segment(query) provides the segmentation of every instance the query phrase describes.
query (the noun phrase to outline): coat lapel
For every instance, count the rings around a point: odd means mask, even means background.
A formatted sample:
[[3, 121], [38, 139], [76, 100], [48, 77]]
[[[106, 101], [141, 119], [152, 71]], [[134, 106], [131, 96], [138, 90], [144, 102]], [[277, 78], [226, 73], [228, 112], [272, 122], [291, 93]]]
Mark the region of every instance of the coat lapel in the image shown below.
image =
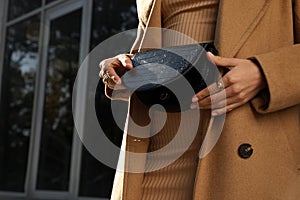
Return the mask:
[[215, 43], [220, 53], [220, 55], [228, 57], [234, 57], [238, 52], [251, 34], [264, 15], [265, 12], [269, 5], [270, 0], [220, 0], [216, 30], [215, 39]]
[[[161, 0], [137, 0], [139, 1], [143, 1], [137, 3], [138, 6], [140, 19], [144, 27], [144, 31], [142, 31], [141, 33], [140, 40], [141, 48], [145, 50], [146, 49], [161, 48], [162, 42], [161, 37], [162, 39], [161, 22]], [[153, 11], [151, 15], [151, 10], [153, 7]], [[145, 32], [145, 37], [143, 37], [144, 32]], [[147, 28], [147, 23], [149, 23]]]

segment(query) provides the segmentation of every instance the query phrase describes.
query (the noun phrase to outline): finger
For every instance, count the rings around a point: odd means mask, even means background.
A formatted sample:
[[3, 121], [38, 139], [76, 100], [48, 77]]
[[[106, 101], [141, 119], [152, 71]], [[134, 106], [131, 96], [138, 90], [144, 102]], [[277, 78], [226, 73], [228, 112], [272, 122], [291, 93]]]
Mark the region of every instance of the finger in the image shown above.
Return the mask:
[[122, 84], [117, 84], [113, 81], [113, 77], [110, 78], [107, 74], [104, 74], [104, 78], [102, 80], [105, 85], [109, 88], [113, 90], [118, 90], [125, 89], [125, 86]]
[[109, 64], [107, 63], [109, 63], [107, 59], [102, 61], [101, 61], [98, 66], [99, 66], [100, 70], [99, 74], [100, 78], [104, 78], [103, 77], [106, 72], [105, 72], [108, 67], [109, 69]]
[[[196, 94], [192, 97], [192, 102], [198, 102], [203, 100], [217, 93], [218, 93], [223, 90], [227, 87], [223, 81], [222, 79], [221, 79], [217, 81], [217, 82], [210, 85]], [[224, 97], [224, 92], [223, 95]]]
[[125, 69], [130, 69], [133, 67], [132, 64], [130, 57], [124, 54], [121, 54], [113, 58], [107, 59], [104, 60], [99, 63], [99, 68], [101, 69], [99, 74], [100, 78], [103, 78], [103, 75], [107, 73], [108, 74], [113, 77], [113, 79], [118, 85], [119, 83], [120, 85], [121, 81], [119, 74], [121, 75], [125, 73]]
[[102, 61], [99, 63], [100, 72], [99, 73], [99, 77], [102, 78], [103, 78], [107, 71], [110, 67], [110, 63], [112, 63], [107, 59]]
[[114, 68], [111, 67], [109, 68], [105, 71], [105, 73], [108, 77], [110, 81], [111, 80], [115, 82], [115, 84], [121, 84], [120, 80], [121, 80], [120, 78], [114, 69]]
[[102, 77], [102, 81], [106, 86], [109, 78], [110, 77], [106, 74], [104, 74]]
[[108, 81], [109, 79], [111, 86], [112, 84], [116, 84], [120, 85], [121, 83], [121, 79], [116, 72], [114, 68], [109, 68], [106, 72], [105, 74], [107, 74], [109, 78]]
[[105, 72], [105, 70], [110, 66], [108, 65], [112, 62], [108, 59], [104, 59], [106, 60], [103, 60], [100, 62], [98, 66], [99, 66], [100, 70], [100, 72], [103, 71], [101, 72]]
[[242, 105], [241, 103], [233, 103], [235, 104], [231, 104], [225, 107], [213, 110], [212, 112], [212, 116], [219, 116], [227, 112], [229, 112], [238, 107]]
[[195, 94], [192, 98], [192, 102], [194, 102], [194, 103], [205, 99], [211, 95], [217, 92], [218, 90], [216, 84], [217, 83], [214, 83], [212, 84], [199, 92]]
[[109, 88], [115, 90], [125, 89], [124, 85], [122, 84], [116, 84], [113, 77], [109, 77], [106, 73], [104, 76], [103, 83]]
[[210, 52], [208, 52], [207, 55], [208, 59], [217, 66], [223, 67], [231, 69], [232, 67], [236, 65], [236, 63], [237, 59], [235, 58], [227, 58], [219, 56], [216, 56], [214, 55]]
[[211, 106], [207, 108], [218, 109], [223, 108], [227, 106], [228, 105], [234, 104], [239, 102], [237, 101], [236, 97], [228, 97], [230, 98], [226, 98], [214, 103], [212, 104], [214, 105], [209, 105]]
[[[238, 100], [236, 96], [231, 97], [227, 98], [225, 98], [223, 97], [224, 95], [221, 96], [224, 98], [217, 97], [216, 96], [214, 100], [211, 100], [207, 103], [200, 102], [196, 102], [192, 104], [191, 105], [191, 109], [201, 108], [202, 109], [220, 109], [232, 104], [238, 103]], [[219, 100], [216, 100], [217, 99]], [[214, 103], [211, 103], [212, 102]]]
[[129, 70], [133, 68], [132, 62], [129, 56], [125, 54], [120, 54], [122, 55], [118, 55], [117, 57], [119, 61], [120, 61], [124, 68], [128, 69]]
[[[198, 104], [200, 108], [204, 108], [207, 109], [212, 107], [215, 108], [225, 107], [226, 105], [227, 96], [226, 93], [225, 95], [226, 91], [222, 92], [217, 93], [198, 102], [194, 102]], [[232, 98], [233, 97], [228, 98], [229, 101], [230, 99], [230, 103], [234, 102]]]
[[213, 53], [212, 53], [208, 51], [208, 52], [206, 53], [208, 60], [214, 64], [215, 64], [214, 60], [214, 56]]
[[103, 70], [100, 70], [99, 75], [100, 78], [103, 78], [104, 72]]
[[227, 105], [226, 102], [228, 100], [230, 104], [236, 102], [235, 98], [232, 97], [228, 95], [228, 93], [227, 89], [226, 89], [209, 96], [208, 96], [203, 99], [198, 101], [199, 102], [193, 102], [190, 107], [193, 109], [198, 108], [208, 109], [213, 108], [219, 108], [224, 107]]
[[113, 79], [108, 79], [108, 80], [105, 85], [109, 88], [112, 89], [114, 89], [116, 85], [116, 83], [113, 83], [115, 82], [111, 80]]
[[[113, 66], [114, 66], [115, 74], [113, 75], [114, 77], [114, 81], [118, 84], [120, 85], [122, 82], [120, 77], [127, 71], [125, 70], [129, 70], [133, 68], [133, 65], [130, 56], [130, 54], [121, 54], [117, 56], [116, 55], [116, 60], [110, 64]], [[121, 66], [123, 67], [120, 67]]]

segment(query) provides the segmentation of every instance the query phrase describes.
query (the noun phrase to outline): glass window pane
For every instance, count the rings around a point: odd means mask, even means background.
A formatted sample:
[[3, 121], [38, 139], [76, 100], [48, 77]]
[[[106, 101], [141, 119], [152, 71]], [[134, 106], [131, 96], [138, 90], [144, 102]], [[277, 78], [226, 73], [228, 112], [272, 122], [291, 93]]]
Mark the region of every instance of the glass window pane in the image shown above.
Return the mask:
[[8, 19], [11, 20], [17, 17], [21, 17], [20, 16], [29, 12], [42, 6], [42, 0], [9, 0], [8, 15]]
[[80, 196], [91, 197], [100, 197], [104, 198], [106, 197], [108, 198], [111, 192], [113, 181], [115, 171], [112, 169], [102, 164], [91, 155], [90, 154], [85, 148], [83, 148], [82, 155], [81, 175], [80, 180], [82, 184], [80, 184]]
[[0, 137], [0, 190], [18, 191], [23, 193], [26, 172], [31, 126], [32, 113], [34, 96], [36, 70], [38, 65], [38, 53], [39, 23], [40, 17], [36, 16], [10, 27], [7, 30], [7, 37], [5, 51], [4, 68], [2, 76], [1, 105], [0, 103], [0, 128], [1, 132]]
[[58, 1], [56, 0], [46, 0], [46, 4], [51, 3], [55, 1]]
[[104, 40], [108, 38], [113, 35], [126, 30], [137, 28], [137, 14], [135, 0], [122, 0], [122, 3], [120, 3], [120, 0], [93, 0], [93, 11], [91, 39], [91, 49], [93, 48]]
[[[92, 23], [91, 48], [92, 49], [104, 40], [113, 35], [126, 30], [137, 28], [137, 18], [135, 0], [122, 0], [122, 4], [119, 0], [93, 0], [93, 19]], [[81, 169], [79, 194], [80, 196], [95, 197], [109, 198], [111, 192], [115, 171], [115, 170], [108, 167], [98, 161], [83, 147]], [[96, 91], [95, 102], [97, 102], [95, 105], [97, 115], [99, 122], [110, 140], [116, 145], [120, 146], [122, 137], [122, 132], [115, 123], [112, 116], [110, 100], [103, 93], [104, 90], [102, 82], [100, 80]], [[127, 105], [125, 102], [120, 102], [121, 108], [125, 110], [119, 113], [126, 113]], [[125, 114], [123, 117], [125, 124]]]
[[[80, 181], [80, 196], [95, 197], [109, 198], [111, 192], [115, 171], [115, 170], [101, 163], [96, 159], [83, 147], [82, 155], [82, 159]], [[96, 104], [95, 103], [96, 112], [98, 120], [106, 135], [116, 146], [121, 146], [122, 132], [114, 122], [113, 117], [111, 111], [111, 106], [110, 102], [107, 98], [103, 98], [103, 94], [104, 86], [101, 80], [98, 84], [96, 92], [95, 100]], [[119, 102], [119, 109], [120, 113], [124, 113], [123, 119], [125, 124], [126, 113], [127, 109], [127, 102]]]
[[71, 100], [73, 85], [76, 75], [79, 63], [80, 38], [81, 26], [81, 19], [82, 11], [78, 10], [56, 19], [51, 22], [50, 31], [50, 38], [48, 52], [47, 81], [45, 87], [45, 93], [44, 110], [43, 123], [38, 172], [37, 189], [46, 190], [68, 190], [69, 182], [70, 165], [72, 145], [73, 131], [72, 98]]

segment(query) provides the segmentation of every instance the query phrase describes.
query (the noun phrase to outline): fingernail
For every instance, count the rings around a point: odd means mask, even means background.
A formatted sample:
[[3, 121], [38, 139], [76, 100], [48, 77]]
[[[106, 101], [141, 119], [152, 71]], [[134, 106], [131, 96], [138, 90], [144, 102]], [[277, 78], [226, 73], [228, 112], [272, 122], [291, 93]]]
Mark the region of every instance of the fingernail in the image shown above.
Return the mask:
[[194, 96], [192, 99], [193, 104], [194, 103], [199, 101], [198, 100], [197, 96]]
[[207, 56], [210, 62], [213, 62], [212, 58], [215, 56], [210, 52], [207, 52]]
[[116, 79], [116, 84], [120, 85], [121, 83], [121, 79], [117, 80]]
[[212, 56], [214, 56], [214, 54], [212, 52], [208, 51], [208, 54]]
[[117, 84], [121, 84], [121, 79], [117, 79], [117, 78], [113, 76], [111, 77], [115, 82]]
[[218, 113], [213, 111], [211, 114], [213, 116], [218, 116]]
[[129, 63], [128, 65], [129, 69], [132, 69], [133, 67], [132, 63]]

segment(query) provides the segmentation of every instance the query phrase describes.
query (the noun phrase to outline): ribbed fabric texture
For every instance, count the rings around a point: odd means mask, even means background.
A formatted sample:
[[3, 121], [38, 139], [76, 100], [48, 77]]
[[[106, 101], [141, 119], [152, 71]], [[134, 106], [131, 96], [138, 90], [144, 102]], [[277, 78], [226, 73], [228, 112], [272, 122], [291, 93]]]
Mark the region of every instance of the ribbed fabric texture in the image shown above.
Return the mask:
[[[188, 111], [183, 113], [168, 113], [167, 120], [161, 130], [161, 127], [165, 116], [158, 112], [154, 113], [152, 117], [152, 132], [156, 133], [150, 140], [149, 152], [154, 152], [164, 147], [170, 143], [178, 133], [179, 124], [185, 123], [184, 132], [179, 139], [183, 145], [178, 144], [177, 147], [160, 156], [158, 155], [154, 157], [147, 159], [146, 165], [154, 165], [158, 163], [164, 163], [166, 157], [173, 157], [178, 152], [185, 152], [179, 158], [169, 165], [161, 169], [151, 172], [145, 173], [142, 186], [143, 190], [143, 196], [142, 200], [187, 200], [192, 199], [197, 166], [199, 149], [203, 140], [205, 129], [209, 119], [209, 111], [200, 113], [199, 129], [191, 145], [185, 149], [186, 139], [190, 137], [194, 130], [194, 121], [192, 111]], [[162, 0], [162, 15], [163, 27], [167, 29], [171, 29], [179, 32], [185, 35], [178, 34], [171, 31], [165, 30], [163, 37], [163, 45], [166, 46], [178, 45], [190, 43], [195, 41], [200, 43], [213, 41], [217, 15], [218, 5], [218, 0]], [[157, 134], [157, 129], [160, 130]]]
[[183, 38], [180, 34], [170, 34], [167, 30], [163, 38], [164, 40], [164, 45], [169, 45], [182, 44], [191, 43], [186, 41], [185, 35], [200, 43], [207, 42], [212, 42], [214, 39], [214, 35], [217, 17], [219, 0], [162, 0], [162, 24], [163, 28], [170, 29], [183, 34]]
[[[175, 140], [177, 141], [175, 147], [162, 151], [162, 153], [153, 157], [149, 157], [146, 162], [146, 166], [160, 166], [160, 164], [165, 164], [165, 160], [171, 159], [175, 161], [165, 167], [155, 171], [145, 173], [142, 187], [143, 189], [143, 196], [142, 200], [166, 200], [170, 199], [175, 200], [185, 200], [192, 199], [193, 194], [194, 182], [196, 174], [196, 170], [198, 161], [198, 155], [210, 117], [210, 110], [200, 111], [200, 118], [197, 119], [198, 114], [194, 114], [199, 110], [189, 110], [181, 113], [168, 113], [166, 122], [164, 124], [164, 114], [160, 112], [155, 112], [152, 116], [152, 131], [155, 135], [151, 137], [148, 152], [154, 152], [165, 147]], [[175, 157], [179, 151], [180, 155], [179, 159]], [[161, 129], [162, 122], [165, 126]], [[178, 127], [180, 123], [181, 128]]]

